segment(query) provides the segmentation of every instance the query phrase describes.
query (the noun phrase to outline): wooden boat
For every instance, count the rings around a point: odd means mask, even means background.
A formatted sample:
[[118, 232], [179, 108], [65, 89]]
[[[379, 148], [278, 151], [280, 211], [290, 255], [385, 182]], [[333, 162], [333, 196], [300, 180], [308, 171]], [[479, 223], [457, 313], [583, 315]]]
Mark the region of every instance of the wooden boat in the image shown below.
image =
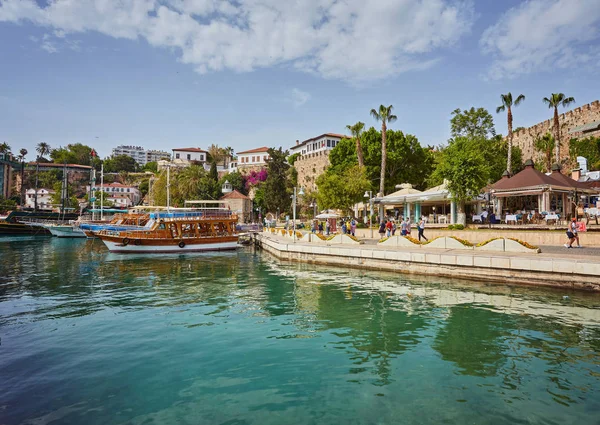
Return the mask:
[[173, 253], [230, 250], [238, 248], [237, 216], [225, 209], [209, 209], [201, 212], [187, 213], [151, 213], [149, 222], [151, 225], [141, 229], [123, 230], [102, 230], [95, 233], [104, 243], [111, 252], [124, 253]]
[[4, 220], [0, 221], [0, 236], [51, 236], [51, 232], [39, 223], [46, 222], [55, 222], [61, 220], [72, 220], [77, 219], [78, 215], [70, 213], [63, 214], [49, 211], [12, 211]]

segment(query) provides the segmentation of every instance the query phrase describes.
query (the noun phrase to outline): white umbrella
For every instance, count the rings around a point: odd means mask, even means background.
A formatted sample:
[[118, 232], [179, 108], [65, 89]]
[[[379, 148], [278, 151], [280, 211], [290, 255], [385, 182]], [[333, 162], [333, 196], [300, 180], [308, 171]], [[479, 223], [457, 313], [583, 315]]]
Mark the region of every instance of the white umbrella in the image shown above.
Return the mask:
[[322, 213], [316, 216], [315, 218], [320, 219], [324, 219], [337, 218], [341, 217], [339, 215], [333, 212], [324, 212], [326, 213]]

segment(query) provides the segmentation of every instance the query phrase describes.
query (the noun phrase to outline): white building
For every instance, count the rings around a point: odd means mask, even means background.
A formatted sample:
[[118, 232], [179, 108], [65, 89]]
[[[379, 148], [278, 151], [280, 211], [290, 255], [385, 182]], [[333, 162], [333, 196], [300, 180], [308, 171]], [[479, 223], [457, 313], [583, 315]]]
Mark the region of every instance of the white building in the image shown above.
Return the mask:
[[194, 161], [202, 163], [206, 163], [208, 156], [208, 152], [202, 149], [193, 147], [191, 148], [182, 148], [172, 149], [172, 162], [190, 162]]
[[156, 150], [147, 150], [142, 147], [138, 146], [131, 146], [121, 145], [113, 148], [112, 153], [113, 156], [124, 155], [132, 157], [140, 166], [144, 166], [149, 162], [155, 162], [166, 159], [166, 160], [170, 159], [170, 155], [168, 152]]
[[251, 167], [261, 167], [266, 166], [266, 163], [269, 158], [268, 151], [269, 147], [262, 147], [258, 148], [240, 152], [237, 153], [237, 168], [240, 169]]
[[[37, 199], [38, 209], [52, 209], [52, 197], [55, 193], [55, 191], [50, 189], [40, 188], [37, 193], [38, 193]], [[35, 195], [36, 191], [32, 188], [27, 190], [26, 193], [25, 206], [28, 208], [35, 208]]]
[[[130, 207], [138, 205], [142, 198], [141, 193], [137, 187], [118, 183], [113, 183], [109, 184], [105, 184], [102, 188], [104, 192], [104, 200], [107, 200], [113, 203], [118, 207]], [[100, 203], [100, 193], [97, 193], [96, 198], [96, 203]], [[98, 185], [96, 190], [100, 191], [101, 189]]]
[[342, 138], [348, 138], [348, 136], [332, 133], [326, 133], [316, 137], [308, 139], [302, 142], [296, 139], [296, 144], [290, 148], [290, 154], [300, 153], [302, 155], [310, 154], [321, 151], [331, 150], [340, 142]]

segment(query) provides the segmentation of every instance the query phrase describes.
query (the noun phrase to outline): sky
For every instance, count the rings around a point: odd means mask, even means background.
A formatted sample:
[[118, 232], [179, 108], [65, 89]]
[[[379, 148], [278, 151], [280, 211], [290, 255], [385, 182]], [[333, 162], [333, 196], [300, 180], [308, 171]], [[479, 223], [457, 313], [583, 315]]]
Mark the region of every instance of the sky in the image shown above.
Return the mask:
[[514, 127], [533, 125], [553, 115], [541, 99], [556, 91], [575, 97], [577, 107], [600, 98], [600, 0], [179, 0], [0, 0], [0, 142], [6, 141], [15, 152], [24, 147], [32, 154], [41, 140], [55, 147], [80, 142], [94, 147], [104, 158], [119, 144], [166, 150], [181, 147], [231, 146], [238, 151], [264, 146], [288, 148], [300, 141], [328, 132], [347, 134], [346, 125], [362, 122], [379, 127], [368, 112], [382, 104], [393, 105], [398, 120], [389, 127], [416, 135], [424, 146], [445, 144], [450, 135], [449, 119], [454, 108], [486, 107], [494, 116], [497, 132], [506, 134], [506, 115], [494, 113], [502, 93], [525, 94], [526, 101], [514, 110]]

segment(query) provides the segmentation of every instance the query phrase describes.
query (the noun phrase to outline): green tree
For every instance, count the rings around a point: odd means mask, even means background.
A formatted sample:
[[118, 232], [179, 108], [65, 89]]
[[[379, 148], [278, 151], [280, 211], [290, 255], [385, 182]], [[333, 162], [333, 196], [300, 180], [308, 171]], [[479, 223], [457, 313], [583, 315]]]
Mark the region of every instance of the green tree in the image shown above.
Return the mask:
[[356, 147], [356, 152], [359, 166], [362, 167], [364, 166], [364, 157], [361, 144], [361, 140], [360, 140], [365, 124], [360, 121], [353, 125], [347, 125], [346, 127], [351, 133], [356, 144], [355, 149]]
[[231, 184], [233, 189], [236, 190], [245, 195], [248, 195], [248, 192], [246, 188], [244, 178], [240, 172], [236, 171], [227, 174], [223, 176], [219, 182], [219, 186], [222, 187], [227, 180]]
[[153, 173], [157, 173], [158, 171], [158, 164], [156, 161], [152, 161], [145, 164], [142, 169], [144, 171], [148, 171]]
[[209, 173], [210, 178], [214, 180], [216, 182], [218, 181], [218, 177], [217, 164], [214, 160], [211, 164], [210, 170]]
[[288, 152], [283, 151], [281, 147], [277, 149], [269, 148], [268, 152], [267, 167], [267, 180], [263, 183], [264, 197], [264, 205], [267, 211], [274, 211], [279, 208], [282, 212], [290, 209], [291, 204], [290, 193], [289, 170], [290, 166], [286, 159]]
[[[394, 191], [394, 185], [401, 183], [409, 183], [420, 189], [425, 189], [427, 179], [432, 172], [434, 163], [432, 149], [428, 147], [421, 146], [417, 138], [409, 134], [405, 134], [401, 131], [387, 130], [387, 157], [385, 174], [385, 192]], [[380, 179], [381, 165], [381, 133], [372, 127], [361, 135], [361, 143], [364, 154], [364, 164], [368, 179], [374, 184]], [[357, 164], [356, 145], [352, 140], [342, 139], [330, 153], [330, 169], [342, 174], [347, 168]], [[370, 188], [376, 190], [376, 186]]]
[[438, 158], [437, 166], [434, 172], [434, 178], [448, 181], [448, 188], [452, 197], [459, 204], [459, 212], [464, 212], [464, 202], [465, 202], [480, 194], [481, 191], [490, 180], [490, 166], [486, 160], [485, 156], [481, 149], [482, 144], [486, 143], [486, 139], [481, 137], [475, 138], [460, 136], [451, 139], [447, 147], [443, 149]]
[[51, 153], [51, 149], [49, 144], [45, 142], [40, 142], [36, 147], [36, 151], [38, 155], [37, 157], [36, 164], [35, 186], [34, 203], [34, 210], [37, 211], [38, 187], [39, 165], [40, 159]]
[[365, 168], [356, 165], [349, 168], [342, 174], [332, 171], [328, 171], [318, 177], [316, 182], [318, 189], [317, 198], [319, 207], [327, 209], [330, 208], [339, 208], [345, 210], [349, 210], [353, 205], [362, 200], [364, 194], [371, 186], [366, 174]]
[[554, 136], [555, 144], [555, 159], [556, 163], [560, 163], [560, 127], [559, 122], [558, 107], [561, 106], [564, 108], [575, 102], [574, 97], [567, 97], [562, 93], [552, 93], [550, 97], [544, 97], [543, 102], [547, 104], [549, 108], [554, 110], [553, 119]]
[[11, 147], [5, 142], [4, 142], [0, 144], [0, 153], [4, 154], [12, 152], [11, 151]]
[[108, 173], [118, 173], [123, 171], [128, 172], [133, 172], [137, 171], [138, 164], [133, 158], [127, 155], [115, 155], [117, 156], [112, 156], [104, 160], [104, 171]]
[[149, 190], [149, 180], [150, 179], [146, 178], [139, 183], [138, 188], [139, 189], [142, 196], [143, 197], [144, 197], [148, 194]]
[[65, 163], [70, 164], [75, 164], [93, 166], [98, 167], [102, 161], [96, 156], [92, 157], [92, 151], [95, 152], [93, 148], [87, 145], [80, 143], [76, 143], [74, 144], [69, 144], [65, 147], [60, 147], [51, 151], [50, 156], [53, 162], [63, 164]]
[[571, 139], [569, 147], [571, 157], [574, 162], [579, 155], [586, 158], [588, 162], [588, 168], [591, 170], [595, 170], [600, 169], [600, 137], [592, 137], [594, 136], [582, 139]]
[[385, 196], [385, 178], [387, 155], [386, 145], [387, 127], [387, 123], [391, 123], [397, 120], [397, 116], [392, 114], [393, 105], [388, 106], [380, 105], [379, 110], [372, 109], [370, 113], [373, 118], [378, 121], [381, 121], [381, 160], [380, 183], [380, 190], [381, 196]]
[[458, 108], [452, 112], [451, 125], [451, 133], [454, 138], [464, 136], [462, 137], [479, 138], [486, 138], [494, 137], [496, 134], [492, 115], [484, 108], [476, 108], [472, 107], [468, 110], [462, 110]]
[[540, 171], [547, 172], [551, 171], [552, 161], [552, 153], [556, 146], [555, 139], [550, 133], [547, 133], [543, 136], [537, 138], [534, 142], [534, 146], [536, 150], [542, 154], [543, 160], [541, 164]]
[[507, 112], [508, 139], [507, 160], [507, 171], [512, 175], [512, 156], [513, 134], [513, 123], [512, 106], [518, 106], [521, 102], [525, 100], [525, 96], [521, 93], [514, 101], [511, 92], [501, 95], [502, 104], [496, 108], [496, 114], [506, 110]]
[[18, 159], [20, 163], [21, 161], [20, 177], [21, 181], [20, 190], [20, 205], [23, 206], [25, 205], [25, 158], [28, 153], [27, 149], [22, 148], [21, 150], [20, 148]]
[[293, 154], [288, 157], [288, 163], [293, 166], [294, 165], [296, 160], [301, 156], [301, 153], [298, 152]]

